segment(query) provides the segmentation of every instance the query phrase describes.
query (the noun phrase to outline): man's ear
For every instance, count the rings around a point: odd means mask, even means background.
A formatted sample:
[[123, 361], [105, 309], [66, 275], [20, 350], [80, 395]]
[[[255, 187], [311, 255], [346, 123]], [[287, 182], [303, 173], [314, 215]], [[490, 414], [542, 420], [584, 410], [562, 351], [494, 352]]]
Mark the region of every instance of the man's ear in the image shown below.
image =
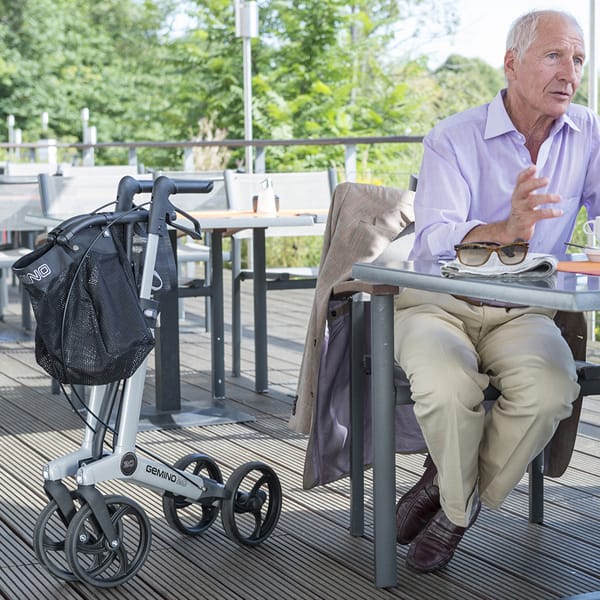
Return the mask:
[[517, 59], [515, 51], [511, 49], [506, 51], [504, 59], [504, 68], [505, 76], [508, 81], [516, 79], [516, 67]]

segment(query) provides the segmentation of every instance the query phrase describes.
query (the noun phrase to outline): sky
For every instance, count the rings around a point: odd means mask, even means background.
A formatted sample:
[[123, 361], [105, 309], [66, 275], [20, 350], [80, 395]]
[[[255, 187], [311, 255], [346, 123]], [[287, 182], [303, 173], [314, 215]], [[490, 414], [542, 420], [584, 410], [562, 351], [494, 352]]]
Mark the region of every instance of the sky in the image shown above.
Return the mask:
[[[456, 5], [460, 16], [461, 24], [454, 36], [441, 36], [433, 40], [424, 40], [419, 43], [418, 50], [420, 54], [427, 54], [430, 58], [430, 66], [435, 67], [442, 63], [449, 54], [455, 53], [468, 57], [481, 58], [494, 67], [502, 67], [503, 61], [506, 35], [512, 22], [523, 13], [533, 9], [558, 9], [567, 11], [577, 18], [584, 31], [587, 51], [589, 52], [588, 42], [590, 37], [589, 12], [590, 0], [563, 0], [562, 2], [554, 0], [543, 0], [537, 2], [525, 0], [456, 0]], [[599, 5], [596, 9], [596, 22], [600, 9]]]

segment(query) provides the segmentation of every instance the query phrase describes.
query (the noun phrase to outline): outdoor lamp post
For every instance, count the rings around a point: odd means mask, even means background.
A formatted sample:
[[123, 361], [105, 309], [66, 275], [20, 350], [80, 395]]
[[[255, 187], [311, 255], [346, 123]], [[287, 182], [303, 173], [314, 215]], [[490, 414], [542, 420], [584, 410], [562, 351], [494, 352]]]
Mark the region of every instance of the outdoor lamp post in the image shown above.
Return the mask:
[[[235, 0], [235, 16], [236, 36], [242, 38], [243, 46], [243, 77], [244, 109], [244, 132], [246, 140], [253, 140], [252, 125], [252, 108], [251, 55], [251, 39], [258, 36], [258, 7], [256, 1], [251, 1]], [[245, 157], [246, 169], [248, 173], [252, 173], [253, 167], [253, 155], [252, 146], [249, 145], [245, 147]]]

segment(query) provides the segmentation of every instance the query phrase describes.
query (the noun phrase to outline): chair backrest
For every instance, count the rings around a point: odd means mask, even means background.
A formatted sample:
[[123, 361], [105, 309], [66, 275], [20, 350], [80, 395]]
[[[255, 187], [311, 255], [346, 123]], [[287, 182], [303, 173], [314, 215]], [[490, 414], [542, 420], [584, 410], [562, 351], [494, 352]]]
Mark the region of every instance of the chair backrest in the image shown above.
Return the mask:
[[57, 165], [54, 163], [26, 162], [17, 162], [7, 161], [3, 166], [3, 172], [5, 175], [24, 176], [36, 176], [40, 173], [55, 173], [57, 169]]
[[116, 169], [108, 171], [69, 175], [49, 175], [44, 173], [38, 174], [38, 182], [42, 213], [45, 216], [65, 219], [69, 217], [81, 214], [91, 213], [99, 209], [103, 211], [114, 211], [119, 181], [126, 175], [150, 179], [149, 175], [138, 176], [135, 172], [135, 166], [132, 173]]
[[110, 176], [121, 177], [127, 175], [137, 177], [139, 173], [137, 166], [128, 164], [116, 165], [85, 166], [81, 165], [72, 165], [61, 163], [57, 172], [66, 177], [85, 177]]
[[32, 230], [32, 225], [26, 222], [25, 217], [28, 214], [38, 212], [40, 203], [37, 181], [37, 176], [25, 175], [20, 176], [12, 175], [0, 175], [0, 231], [5, 231]]
[[154, 179], [162, 175], [170, 178], [174, 180], [180, 179], [185, 180], [210, 180], [214, 182], [213, 190], [209, 193], [197, 194], [184, 194], [174, 197], [172, 201], [174, 205], [188, 212], [211, 210], [228, 210], [228, 203], [225, 188], [223, 171], [178, 171], [156, 170], [153, 174]]
[[[229, 208], [233, 210], [253, 210], [253, 197], [258, 195], [262, 182], [267, 178], [271, 179], [275, 194], [279, 199], [279, 209], [283, 211], [298, 209], [317, 209], [325, 214], [329, 209], [331, 199], [336, 183], [335, 173], [333, 169], [318, 171], [294, 172], [242, 173], [227, 169], [224, 174], [225, 188]], [[275, 228], [267, 231], [267, 235], [292, 236], [321, 235], [324, 229], [324, 225], [313, 228]], [[241, 232], [240, 238], [248, 234]]]
[[281, 210], [289, 210], [305, 208], [311, 208], [328, 209], [330, 204], [335, 183], [329, 170], [281, 173], [277, 172], [269, 173], [239, 173], [232, 170], [225, 170], [225, 187], [230, 208], [234, 210], [252, 210], [252, 197], [258, 195], [262, 182], [267, 178], [271, 179], [275, 193], [279, 198], [279, 206]]
[[416, 191], [418, 182], [418, 176], [412, 173], [409, 177], [409, 184], [408, 189], [412, 191]]

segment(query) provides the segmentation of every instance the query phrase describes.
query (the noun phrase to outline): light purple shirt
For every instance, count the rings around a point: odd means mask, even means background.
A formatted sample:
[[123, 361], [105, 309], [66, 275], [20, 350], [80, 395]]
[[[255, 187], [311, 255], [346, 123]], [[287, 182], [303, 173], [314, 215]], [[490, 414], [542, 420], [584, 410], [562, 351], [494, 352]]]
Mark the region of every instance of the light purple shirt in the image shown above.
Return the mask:
[[[504, 107], [501, 90], [492, 102], [452, 116], [440, 122], [424, 139], [424, 152], [415, 199], [416, 235], [411, 259], [454, 258], [453, 246], [461, 242], [465, 235], [477, 225], [501, 221], [508, 217], [511, 206], [511, 198], [518, 174], [533, 164], [523, 135], [516, 130]], [[530, 251], [560, 255], [566, 253], [564, 243], [570, 240], [577, 215], [582, 206], [586, 206], [590, 219], [600, 214], [600, 120], [591, 110], [580, 105], [572, 104], [565, 115], [556, 121], [539, 151], [537, 162], [537, 177], [549, 177], [549, 187], [539, 191], [559, 194], [562, 200], [558, 206], [565, 213], [560, 217], [538, 221], [530, 244]]]

